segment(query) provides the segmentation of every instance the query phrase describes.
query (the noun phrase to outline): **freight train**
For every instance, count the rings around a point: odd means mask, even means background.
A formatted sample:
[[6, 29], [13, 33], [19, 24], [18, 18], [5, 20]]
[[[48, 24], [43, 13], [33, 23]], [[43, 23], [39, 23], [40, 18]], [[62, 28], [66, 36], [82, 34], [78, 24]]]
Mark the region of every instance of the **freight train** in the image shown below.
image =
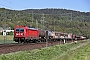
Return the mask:
[[81, 40], [86, 38], [82, 36], [76, 36], [78, 35], [69, 34], [60, 32], [45, 30], [37, 28], [30, 28], [27, 26], [15, 26], [14, 31], [14, 41], [20, 43], [24, 43], [37, 42], [46, 42], [46, 39], [48, 39], [48, 41], [53, 41], [66, 39], [64, 40], [80, 40], [81, 38]]

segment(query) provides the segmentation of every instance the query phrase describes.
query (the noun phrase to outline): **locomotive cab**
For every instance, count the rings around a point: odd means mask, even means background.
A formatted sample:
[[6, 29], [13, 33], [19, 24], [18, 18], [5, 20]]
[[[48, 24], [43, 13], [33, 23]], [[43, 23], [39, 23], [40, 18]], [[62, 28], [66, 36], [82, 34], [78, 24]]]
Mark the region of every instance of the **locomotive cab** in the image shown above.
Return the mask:
[[14, 31], [14, 41], [17, 42], [22, 42], [24, 39], [24, 28], [16, 28]]
[[16, 26], [14, 29], [14, 40], [15, 42], [19, 42], [19, 43], [23, 42], [25, 38], [25, 34], [26, 30], [25, 27], [20, 26]]

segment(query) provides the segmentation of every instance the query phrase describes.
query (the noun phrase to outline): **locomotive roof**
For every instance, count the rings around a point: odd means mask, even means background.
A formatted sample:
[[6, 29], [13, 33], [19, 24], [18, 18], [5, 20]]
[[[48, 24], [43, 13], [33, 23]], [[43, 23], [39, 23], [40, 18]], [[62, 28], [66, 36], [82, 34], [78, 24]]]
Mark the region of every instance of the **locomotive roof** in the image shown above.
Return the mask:
[[29, 28], [28, 29], [33, 30], [37, 30], [39, 29], [33, 28]]

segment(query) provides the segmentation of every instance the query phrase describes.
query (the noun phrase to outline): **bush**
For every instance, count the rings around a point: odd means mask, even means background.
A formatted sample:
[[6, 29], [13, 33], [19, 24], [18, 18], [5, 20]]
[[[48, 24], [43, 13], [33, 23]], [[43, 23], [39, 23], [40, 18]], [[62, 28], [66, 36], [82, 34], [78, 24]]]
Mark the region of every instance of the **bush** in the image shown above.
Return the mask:
[[0, 36], [1, 35], [4, 33], [0, 32]]
[[13, 34], [12, 30], [11, 32], [7, 32], [7, 35], [13, 35]]

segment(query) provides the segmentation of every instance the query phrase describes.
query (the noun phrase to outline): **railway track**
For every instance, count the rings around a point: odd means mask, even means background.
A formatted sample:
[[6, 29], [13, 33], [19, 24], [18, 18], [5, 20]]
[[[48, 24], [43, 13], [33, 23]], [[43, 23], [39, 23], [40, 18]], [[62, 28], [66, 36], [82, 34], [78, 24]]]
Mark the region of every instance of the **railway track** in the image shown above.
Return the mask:
[[[19, 44], [21, 43], [17, 43], [5, 44], [0, 44], [0, 55], [3, 54], [11, 53], [12, 52], [23, 51], [37, 49], [46, 47], [46, 42], [40, 42], [42, 43], [38, 42], [40, 43], [23, 43]], [[53, 42], [49, 42], [48, 41], [47, 46], [52, 46], [60, 44], [63, 44], [63, 41], [57, 41], [55, 42], [51, 41]], [[67, 41], [67, 43], [73, 42], [71, 41]]]
[[[42, 48], [46, 47], [46, 42], [42, 42], [44, 43], [29, 43], [25, 44], [27, 43], [20, 44], [16, 43], [6, 44], [0, 44], [0, 54], [5, 54], [13, 52], [22, 51], [31, 50], [35, 49]], [[59, 44], [60, 44], [62, 43], [58, 41], [56, 42], [48, 42], [47, 46], [53, 46]]]

